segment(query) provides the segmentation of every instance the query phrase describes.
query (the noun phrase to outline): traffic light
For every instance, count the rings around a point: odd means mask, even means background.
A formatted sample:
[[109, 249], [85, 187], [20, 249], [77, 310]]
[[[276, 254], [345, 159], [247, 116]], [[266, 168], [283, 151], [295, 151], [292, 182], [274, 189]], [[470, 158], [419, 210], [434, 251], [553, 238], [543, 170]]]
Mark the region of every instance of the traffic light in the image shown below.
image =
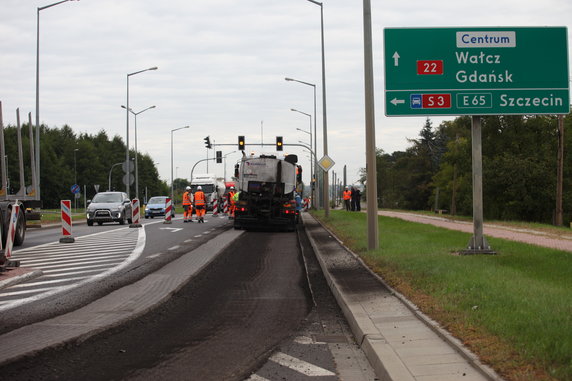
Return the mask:
[[283, 137], [281, 136], [276, 136], [276, 151], [283, 151]]
[[299, 183], [303, 182], [302, 181], [302, 167], [299, 165], [297, 165], [296, 168], [296, 181]]
[[243, 136], [239, 136], [238, 139], [238, 149], [244, 151], [245, 149], [245, 137]]
[[222, 163], [222, 151], [216, 151], [216, 163]]
[[213, 148], [212, 147], [210, 140], [210, 136], [208, 136], [204, 138], [205, 145], [207, 149]]

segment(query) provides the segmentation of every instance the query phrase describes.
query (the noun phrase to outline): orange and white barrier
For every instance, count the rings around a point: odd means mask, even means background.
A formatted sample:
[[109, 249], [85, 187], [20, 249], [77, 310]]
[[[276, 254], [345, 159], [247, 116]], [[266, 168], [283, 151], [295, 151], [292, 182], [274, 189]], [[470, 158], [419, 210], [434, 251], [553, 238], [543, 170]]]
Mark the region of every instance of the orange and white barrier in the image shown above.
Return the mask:
[[218, 217], [219, 212], [218, 209], [218, 198], [215, 198], [213, 201], [212, 205], [213, 209], [213, 214], [212, 212], [213, 217]]
[[169, 198], [167, 198], [166, 201], [165, 216], [163, 224], [171, 224], [172, 222], [172, 200]]
[[12, 206], [12, 210], [10, 218], [9, 223], [8, 233], [6, 242], [5, 255], [6, 258], [10, 258], [12, 252], [15, 234], [18, 215], [20, 211], [20, 207], [17, 202]]
[[72, 235], [72, 227], [71, 204], [71, 200], [61, 200], [61, 212], [62, 232], [62, 236], [59, 241], [61, 243], [72, 243], [76, 241]]
[[132, 222], [129, 226], [133, 228], [138, 227], [142, 227], [142, 226], [140, 222], [140, 206], [139, 199], [135, 198], [133, 199], [132, 200]]

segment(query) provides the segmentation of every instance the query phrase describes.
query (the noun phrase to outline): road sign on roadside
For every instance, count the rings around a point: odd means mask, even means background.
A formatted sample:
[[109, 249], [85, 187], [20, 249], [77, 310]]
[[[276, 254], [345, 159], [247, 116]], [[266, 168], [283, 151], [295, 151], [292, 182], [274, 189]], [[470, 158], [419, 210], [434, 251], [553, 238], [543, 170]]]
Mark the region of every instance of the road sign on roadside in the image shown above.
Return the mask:
[[385, 56], [385, 107], [387, 116], [443, 115], [497, 115], [520, 114], [566, 114], [570, 111], [568, 65], [567, 27], [501, 27], [471, 28], [384, 28]]
[[122, 168], [124, 173], [128, 173], [133, 172], [134, 168], [134, 162], [131, 160], [127, 161], [122, 163]]
[[318, 162], [318, 165], [326, 172], [328, 172], [335, 164], [335, 163], [328, 155], [324, 155]]
[[80, 190], [80, 189], [79, 185], [75, 184], [73, 185], [72, 185], [70, 189], [73, 194], [79, 194]]

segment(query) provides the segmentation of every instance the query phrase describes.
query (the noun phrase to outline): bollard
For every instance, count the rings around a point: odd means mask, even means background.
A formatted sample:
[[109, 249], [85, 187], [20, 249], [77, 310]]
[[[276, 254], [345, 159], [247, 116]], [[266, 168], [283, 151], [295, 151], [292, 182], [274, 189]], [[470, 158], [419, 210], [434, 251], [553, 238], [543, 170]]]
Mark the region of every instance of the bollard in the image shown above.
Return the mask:
[[165, 215], [164, 224], [171, 224], [172, 222], [172, 202], [170, 198], [167, 198], [166, 201]]
[[226, 215], [228, 214], [228, 198], [225, 197], [223, 205], [223, 214]]
[[12, 210], [10, 218], [9, 223], [8, 233], [6, 242], [5, 255], [6, 258], [10, 258], [12, 252], [14, 239], [18, 215], [20, 207], [17, 202], [12, 206]]
[[71, 200], [61, 200], [61, 212], [62, 232], [62, 236], [59, 241], [61, 243], [72, 243], [76, 241], [72, 235], [72, 228], [71, 205]]
[[132, 200], [132, 223], [128, 226], [131, 228], [137, 228], [142, 227], [141, 223], [140, 222], [140, 212], [139, 199], [135, 198], [133, 199]]
[[216, 197], [213, 201], [213, 214], [212, 212], [213, 217], [218, 217], [218, 212], [219, 214], [218, 207], [218, 200]]

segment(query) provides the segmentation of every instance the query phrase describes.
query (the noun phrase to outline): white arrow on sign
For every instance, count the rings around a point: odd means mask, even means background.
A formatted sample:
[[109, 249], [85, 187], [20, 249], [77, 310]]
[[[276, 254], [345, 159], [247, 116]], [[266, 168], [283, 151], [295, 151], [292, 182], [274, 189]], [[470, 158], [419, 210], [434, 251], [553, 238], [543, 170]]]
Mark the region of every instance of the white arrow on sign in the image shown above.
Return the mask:
[[180, 228], [175, 228], [163, 227], [165, 228], [160, 228], [160, 230], [170, 230], [172, 232], [176, 232], [184, 229]]
[[399, 66], [399, 60], [400, 56], [397, 51], [396, 51], [392, 57], [394, 60], [394, 66]]
[[404, 104], [405, 102], [405, 100], [401, 99], [394, 98], [389, 102], [396, 106], [399, 104]]

